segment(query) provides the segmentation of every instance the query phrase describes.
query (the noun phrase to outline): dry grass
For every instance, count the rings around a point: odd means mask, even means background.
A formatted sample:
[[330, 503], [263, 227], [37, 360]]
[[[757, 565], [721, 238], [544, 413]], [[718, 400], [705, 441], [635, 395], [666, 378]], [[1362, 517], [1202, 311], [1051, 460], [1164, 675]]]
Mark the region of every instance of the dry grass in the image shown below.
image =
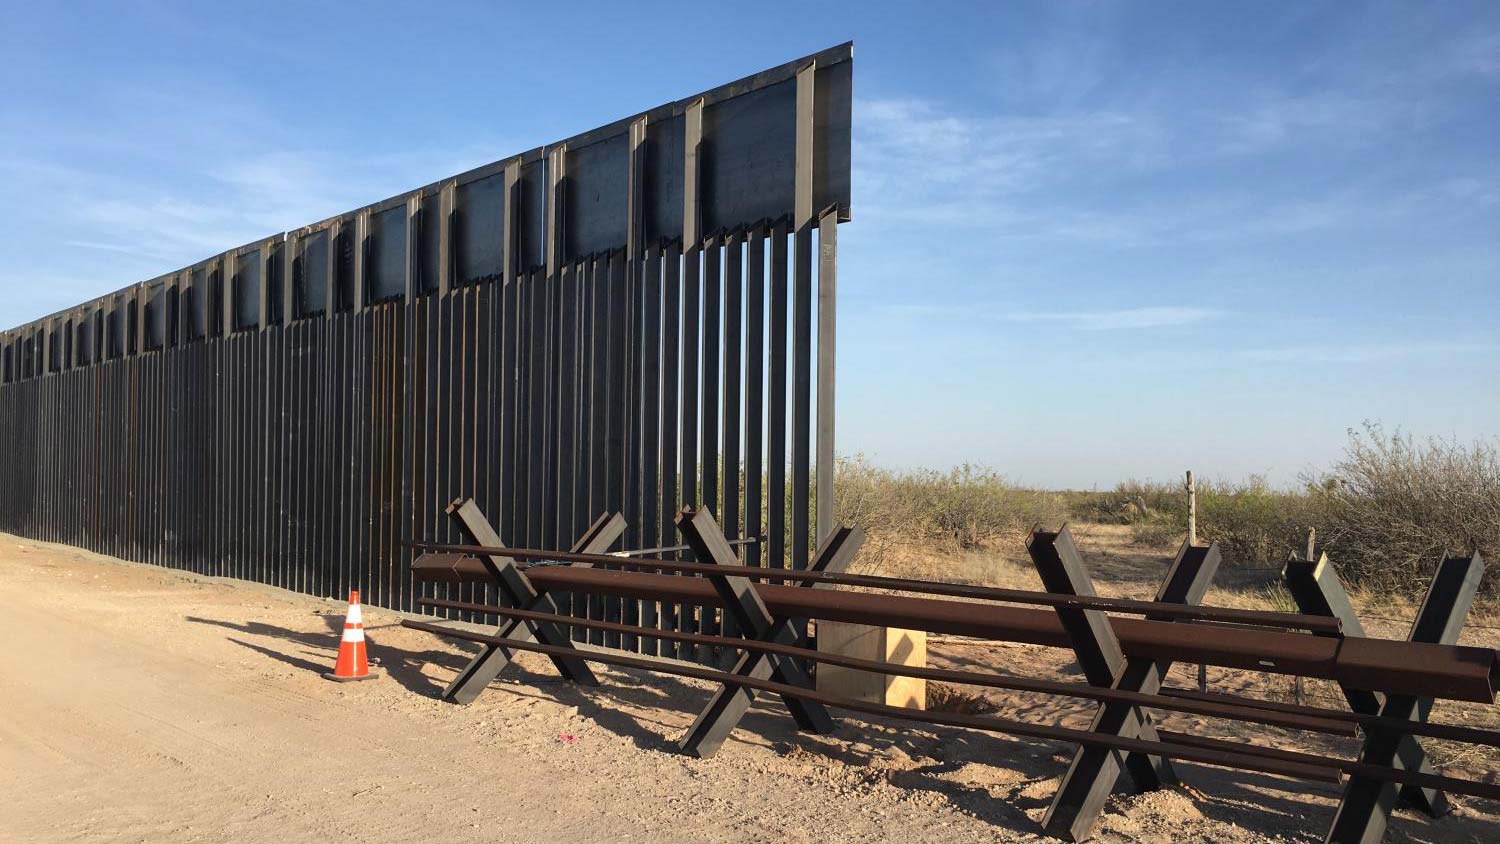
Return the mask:
[[[1463, 555], [1476, 550], [1500, 553], [1500, 454], [1492, 443], [1482, 441], [1469, 445], [1436, 438], [1420, 442], [1398, 431], [1388, 435], [1377, 425], [1367, 425], [1363, 433], [1352, 432], [1344, 458], [1327, 473], [1310, 482], [1311, 496], [1317, 503], [1324, 546], [1345, 576], [1379, 590], [1410, 593], [1426, 583], [1444, 552]], [[1491, 592], [1495, 591], [1495, 577], [1486, 579]]]
[[862, 556], [870, 566], [883, 567], [901, 546], [921, 545], [945, 552], [961, 552], [1017, 542], [1036, 524], [1054, 524], [1066, 520], [1069, 513], [1066, 494], [1023, 489], [1012, 485], [992, 469], [966, 464], [945, 472], [930, 470], [897, 471], [878, 467], [858, 456], [839, 461], [835, 510], [840, 521], [859, 524], [868, 536]]
[[984, 693], [942, 683], [928, 682], [926, 686], [926, 710], [936, 712], [976, 715], [987, 714], [997, 711], [999, 707]]
[[[1108, 597], [1151, 598], [1177, 550], [1175, 540], [1149, 548], [1136, 541], [1130, 525], [1075, 522], [1071, 527], [1099, 593]], [[901, 575], [1036, 590], [1041, 586], [1019, 544], [1006, 550], [997, 548], [946, 554], [905, 547], [888, 556]], [[1021, 675], [1076, 675], [1076, 667], [1067, 652], [1033, 646], [982, 642], [955, 637], [928, 637], [932, 663], [941, 667], [969, 667], [978, 662]], [[1035, 696], [1002, 691], [945, 687], [929, 692], [929, 706], [952, 712], [972, 711], [961, 707], [986, 707], [1006, 717], [1083, 719], [1072, 725], [1082, 727], [1092, 709], [1082, 702], [1041, 711]], [[1295, 604], [1280, 583], [1277, 571], [1222, 569], [1204, 603], [1212, 606], [1295, 612]], [[1350, 598], [1369, 636], [1404, 640], [1422, 597], [1378, 589], [1351, 587]], [[1288, 676], [1221, 668], [1209, 668], [1209, 690], [1288, 702], [1294, 701], [1294, 681]], [[1423, 740], [1436, 764], [1465, 776], [1489, 776], [1500, 763], [1500, 749], [1435, 740]], [[1500, 708], [1479, 703], [1437, 701], [1432, 720], [1492, 729], [1500, 728]], [[1483, 647], [1500, 647], [1500, 606], [1490, 601], [1476, 606], [1459, 644]], [[1341, 690], [1332, 681], [1306, 680], [1303, 701], [1311, 705], [1346, 709]], [[1258, 736], [1260, 728], [1203, 724], [1175, 715], [1178, 728], [1230, 730], [1245, 738]], [[1191, 688], [1196, 684], [1196, 665], [1175, 665], [1168, 685]], [[1337, 749], [1311, 740], [1303, 749], [1313, 752], [1332, 752]]]
[[[1500, 551], [1500, 452], [1487, 440], [1466, 445], [1440, 439], [1421, 442], [1368, 425], [1363, 432], [1352, 432], [1344, 457], [1325, 473], [1309, 477], [1297, 488], [1275, 488], [1259, 477], [1199, 482], [1197, 523], [1200, 540], [1218, 542], [1226, 570], [1275, 572], [1289, 556], [1304, 554], [1310, 528], [1349, 584], [1408, 597], [1421, 595], [1443, 552]], [[993, 470], [968, 464], [946, 471], [884, 469], [856, 456], [839, 462], [835, 508], [839, 520], [862, 525], [868, 536], [861, 567], [914, 575], [933, 568], [932, 558], [940, 559], [949, 577], [969, 582], [992, 582], [994, 559], [1015, 559], [1026, 533], [1037, 525], [1054, 529], [1066, 522], [1123, 526], [1137, 552], [1178, 546], [1186, 534], [1188, 499], [1181, 484], [1128, 481], [1109, 491], [1045, 491], [1018, 487]], [[1500, 578], [1486, 578], [1485, 591], [1493, 597]]]

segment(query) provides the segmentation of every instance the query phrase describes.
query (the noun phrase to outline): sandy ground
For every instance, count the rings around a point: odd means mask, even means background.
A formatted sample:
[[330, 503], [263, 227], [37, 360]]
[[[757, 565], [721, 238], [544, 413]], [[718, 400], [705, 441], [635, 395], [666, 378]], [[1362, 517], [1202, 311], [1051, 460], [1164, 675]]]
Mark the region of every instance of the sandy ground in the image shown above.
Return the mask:
[[[367, 608], [370, 650], [388, 672], [378, 681], [341, 686], [318, 676], [332, 664], [343, 605], [260, 586], [182, 574], [0, 534], [0, 842], [278, 842], [457, 840], [516, 842], [589, 841], [1044, 842], [1036, 827], [1070, 752], [1068, 747], [958, 730], [921, 730], [902, 723], [845, 719], [834, 737], [800, 736], [776, 704], [763, 702], [713, 760], [688, 760], [670, 749], [709, 693], [703, 683], [601, 668], [602, 688], [578, 689], [557, 680], [544, 660], [528, 655], [472, 707], [444, 704], [435, 695], [466, 659], [465, 647], [397, 626], [399, 615]], [[1182, 789], [1114, 797], [1097, 833], [1103, 842], [1318, 842], [1335, 806], [1335, 789], [1181, 763]], [[1400, 814], [1389, 842], [1500, 842], [1499, 807], [1459, 797], [1455, 814], [1435, 823]], [[935, 664], [978, 664], [1029, 673], [1039, 665], [1074, 671], [1057, 652], [936, 641]], [[999, 697], [1001, 712], [1041, 720], [1082, 719], [1082, 708]], [[1495, 766], [1469, 760], [1491, 776]]]

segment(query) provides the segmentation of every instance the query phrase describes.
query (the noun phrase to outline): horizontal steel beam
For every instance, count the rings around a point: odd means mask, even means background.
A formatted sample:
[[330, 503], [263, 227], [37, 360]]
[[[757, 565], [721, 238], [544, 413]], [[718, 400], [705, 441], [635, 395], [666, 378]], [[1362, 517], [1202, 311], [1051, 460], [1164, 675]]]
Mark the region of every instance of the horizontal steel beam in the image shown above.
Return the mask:
[[1113, 736], [1088, 731], [987, 716], [935, 712], [853, 700], [805, 688], [672, 662], [631, 656], [609, 651], [562, 649], [530, 642], [518, 641], [409, 620], [401, 622], [404, 627], [465, 640], [552, 656], [576, 656], [591, 662], [740, 686], [771, 694], [797, 697], [846, 711], [940, 725], [964, 727], [1015, 736], [1093, 746], [1125, 752], [1146, 753], [1213, 766], [1275, 774], [1305, 780], [1338, 782], [1340, 772], [1393, 782], [1437, 788], [1450, 792], [1500, 801], [1500, 784], [1485, 783], [1282, 750], [1283, 758], [1272, 758], [1264, 753], [1248, 752], [1240, 745], [1232, 749], [1197, 747]]
[[730, 573], [754, 580], [842, 585], [1072, 609], [1087, 609], [1144, 615], [1155, 618], [1218, 622], [1336, 634], [1340, 629], [1339, 619], [1317, 616], [1091, 596], [1054, 594], [1042, 592], [869, 575], [818, 572], [748, 566], [716, 566], [711, 564], [655, 560], [623, 560], [614, 556], [529, 549], [491, 548], [480, 546], [412, 542], [408, 546], [442, 555], [443, 564], [431, 563], [412, 567], [426, 579], [453, 582], [482, 582], [488, 579], [486, 571], [471, 555], [502, 553], [516, 560], [591, 563], [638, 570], [710, 575]]
[[[1500, 731], [1447, 723], [1418, 722], [1366, 713], [1344, 711], [1249, 697], [1233, 696], [1233, 700], [1240, 705], [1289, 714], [1307, 714], [1346, 722], [1357, 726], [1367, 732], [1379, 731], [1408, 734], [1500, 748]], [[1166, 687], [1160, 691], [1160, 695], [1189, 700], [1216, 700], [1225, 696], [1220, 694], [1189, 689]]]
[[[1500, 673], [1500, 655], [1493, 649], [1383, 640], [1321, 637], [1285, 632], [1210, 625], [1185, 625], [1148, 619], [1111, 618], [1112, 625], [1126, 655], [1334, 680], [1354, 688], [1492, 703]], [[759, 588], [771, 612], [778, 617], [811, 618], [909, 629], [1066, 648], [1071, 642], [1053, 611], [887, 594], [818, 590], [768, 584]], [[703, 578], [557, 566], [531, 566], [526, 571], [538, 588], [556, 591], [593, 593], [704, 606], [720, 605], [712, 586]]]
[[631, 635], [648, 635], [666, 640], [779, 655], [857, 670], [934, 681], [1120, 703], [1333, 735], [1356, 736], [1355, 724], [1332, 716], [1343, 714], [1335, 711], [1324, 713], [1280, 713], [1242, 704], [1229, 695], [1215, 695], [1207, 700], [1187, 700], [1164, 695], [1125, 691], [1083, 683], [1063, 682], [868, 660], [779, 643], [722, 636], [657, 630], [622, 624], [475, 603], [431, 598], [418, 598], [417, 605], [489, 614], [526, 621], [546, 622]]

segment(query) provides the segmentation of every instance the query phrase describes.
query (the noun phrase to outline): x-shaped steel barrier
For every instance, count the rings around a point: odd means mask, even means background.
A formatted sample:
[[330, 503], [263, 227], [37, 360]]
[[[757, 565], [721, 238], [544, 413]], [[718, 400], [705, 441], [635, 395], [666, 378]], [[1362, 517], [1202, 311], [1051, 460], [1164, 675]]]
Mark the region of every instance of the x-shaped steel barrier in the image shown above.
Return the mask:
[[[1128, 771], [1137, 788], [1144, 792], [1177, 782], [1168, 760], [1140, 753], [1125, 753], [1096, 746], [1079, 747], [1042, 822], [1047, 834], [1073, 842], [1087, 839], [1122, 771]], [[1157, 693], [1172, 663], [1137, 657], [1125, 657], [1106, 615], [1101, 611], [1058, 607], [1057, 613], [1086, 677], [1091, 685], [1133, 692]], [[1083, 596], [1096, 595], [1090, 576], [1066, 525], [1057, 533], [1035, 531], [1028, 539], [1027, 548], [1047, 592]], [[1221, 559], [1217, 545], [1200, 546], [1184, 543], [1154, 598], [1159, 603], [1198, 604], [1208, 590]], [[1151, 741], [1159, 741], [1150, 717], [1136, 706], [1119, 702], [1101, 702], [1090, 727], [1090, 732]]]
[[[496, 554], [479, 557], [499, 587], [500, 599], [505, 606], [556, 614], [559, 610], [552, 597], [537, 590], [512, 559]], [[511, 661], [511, 654], [503, 648], [487, 644], [449, 684], [440, 697], [462, 704], [472, 703]], [[472, 499], [461, 499], [449, 505], [446, 512], [469, 542], [494, 548], [504, 547], [500, 537]], [[550, 646], [572, 648], [571, 638], [557, 624], [512, 620], [501, 623], [495, 635], [520, 641], [537, 641]], [[616, 513], [601, 515], [571, 549], [581, 553], [604, 553], [627, 527], [622, 515]], [[588, 685], [598, 685], [598, 681], [582, 659], [553, 656], [552, 662], [567, 680]], [[439, 567], [453, 555], [425, 555], [412, 562], [413, 571]]]
[[[1374, 844], [1383, 839], [1391, 813], [1399, 798], [1435, 818], [1447, 811], [1447, 801], [1442, 791], [1413, 785], [1400, 785], [1352, 775], [1346, 784], [1337, 813], [1325, 840], [1331, 844]], [[1443, 556], [1408, 635], [1408, 641], [1455, 645], [1475, 597], [1485, 566], [1478, 552], [1468, 557]], [[1316, 562], [1292, 558], [1283, 570], [1284, 581], [1303, 614], [1339, 617], [1345, 637], [1364, 637], [1364, 631], [1332, 564], [1325, 554]], [[1433, 772], [1431, 763], [1416, 736], [1368, 730], [1359, 761], [1427, 773]], [[1434, 700], [1341, 687], [1352, 711], [1426, 723]]]
[[[806, 644], [806, 620], [772, 618], [751, 579], [728, 575], [708, 575], [728, 614], [748, 638], [785, 645]], [[753, 689], [726, 683], [719, 688], [678, 744], [682, 753], [700, 757], [713, 755], [738, 724], [755, 698]], [[552, 597], [537, 589], [513, 560], [498, 553], [479, 556], [490, 576], [500, 585], [500, 599], [506, 607], [553, 614], [559, 611]], [[689, 507], [680, 512], [676, 523], [686, 543], [701, 562], [723, 565], [739, 564], [734, 550], [707, 509]], [[512, 659], [502, 646], [487, 644], [441, 693], [444, 699], [466, 704], [475, 700]], [[729, 673], [812, 690], [813, 682], [798, 660], [768, 653], [744, 651]], [[862, 530], [847, 525], [833, 532], [819, 548], [809, 569], [836, 574], [847, 569], [863, 539]], [[554, 623], [514, 619], [503, 623], [494, 631], [497, 637], [573, 650], [571, 639]], [[447, 510], [469, 543], [490, 548], [504, 548], [500, 538], [473, 500], [454, 501]], [[603, 553], [622, 533], [626, 524], [619, 513], [602, 515], [570, 549], [572, 553]], [[822, 704], [783, 694], [782, 698], [800, 729], [818, 733], [832, 732], [835, 723]], [[412, 569], [425, 579], [441, 579], [441, 573], [464, 555], [426, 553], [413, 562]], [[568, 656], [550, 656], [562, 676], [577, 683], [597, 685], [596, 678], [581, 659]]]
[[[724, 612], [732, 617], [746, 638], [795, 646], [805, 641], [805, 621], [790, 619], [777, 620], [772, 617], [758, 593], [754, 582], [745, 577], [710, 575], [709, 579], [723, 602]], [[713, 697], [678, 744], [680, 752], [701, 758], [713, 755], [743, 717], [756, 696], [751, 688], [724, 684]], [[737, 557], [707, 508], [685, 508], [676, 519], [677, 528], [700, 562], [722, 565], [738, 565]], [[764, 680], [772, 678], [788, 685], [813, 688], [812, 680], [796, 660], [770, 654], [744, 651], [730, 670], [730, 674]], [[862, 541], [862, 532], [856, 527], [843, 527], [833, 532], [822, 545], [810, 565], [810, 570], [834, 573], [845, 571]], [[781, 697], [801, 730], [818, 733], [830, 733], [835, 725], [823, 705], [786, 696]]]

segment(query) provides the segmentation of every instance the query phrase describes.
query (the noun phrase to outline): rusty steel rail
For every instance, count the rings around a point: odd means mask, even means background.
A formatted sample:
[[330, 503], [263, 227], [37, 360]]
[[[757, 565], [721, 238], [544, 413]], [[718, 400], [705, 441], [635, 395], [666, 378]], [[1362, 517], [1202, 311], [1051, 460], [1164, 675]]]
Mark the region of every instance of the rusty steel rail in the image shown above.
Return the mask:
[[[1338, 618], [1288, 613], [1186, 605], [1128, 599], [1065, 595], [1032, 591], [881, 576], [818, 572], [658, 560], [624, 559], [615, 555], [419, 542], [407, 542], [409, 548], [450, 555], [500, 555], [515, 560], [583, 563], [646, 571], [660, 571], [702, 575], [731, 574], [758, 581], [830, 584], [1071, 609], [1088, 609], [1139, 615], [1161, 619], [1233, 623], [1247, 626], [1289, 629], [1328, 634], [1339, 634], [1342, 625]], [[442, 579], [454, 582], [484, 582], [489, 576], [477, 558], [456, 557], [450, 575]]]
[[[647, 548], [629, 549], [612, 552], [608, 552], [607, 556], [619, 558], [630, 558], [653, 554], [677, 552], [692, 550], [689, 545], [678, 545], [662, 546]], [[734, 540], [727, 540], [727, 544], [733, 547], [754, 545], [761, 541], [753, 536]]]
[[[1220, 693], [1165, 687], [1155, 694], [1134, 693], [1082, 683], [1053, 681], [879, 662], [798, 647], [738, 638], [688, 633], [573, 617], [554, 617], [549, 614], [492, 605], [433, 598], [418, 598], [417, 605], [534, 621], [559, 621], [573, 626], [667, 640], [779, 654], [863, 671], [1018, 691], [1026, 691], [1100, 701], [1115, 701], [1180, 712], [1335, 735], [1353, 736], [1357, 729], [1408, 734], [1483, 746], [1500, 747], [1500, 731], [1462, 725], [1418, 721]], [[1205, 708], [1190, 706], [1204, 703]]]
[[963, 727], [1027, 738], [1064, 742], [1130, 753], [1144, 753], [1220, 767], [1274, 774], [1298, 779], [1336, 783], [1340, 774], [1357, 775], [1385, 782], [1414, 785], [1500, 801], [1500, 784], [1485, 783], [1335, 758], [1277, 750], [1273, 755], [1235, 743], [1212, 744], [1206, 739], [1195, 739], [1192, 744], [1142, 740], [1055, 726], [1041, 725], [997, 717], [933, 712], [853, 700], [807, 688], [673, 662], [627, 656], [612, 652], [550, 646], [512, 638], [475, 633], [437, 624], [405, 620], [403, 627], [517, 651], [525, 651], [703, 680], [812, 702], [852, 712], [942, 725]]
[[[1314, 715], [1355, 725], [1367, 733], [1383, 731], [1500, 748], [1500, 731], [1462, 725], [1409, 720], [1374, 714], [1322, 708], [1250, 697], [1232, 696], [1233, 700], [1242, 706], [1280, 713]], [[1215, 693], [1164, 686], [1159, 693], [1163, 696], [1189, 700], [1212, 701], [1225, 696]]]
[[[1334, 680], [1349, 687], [1428, 697], [1492, 703], [1500, 676], [1500, 655], [1493, 649], [1356, 638], [1339, 638], [1201, 624], [1187, 625], [1150, 619], [1114, 618], [1108, 619], [1126, 655]], [[771, 613], [782, 618], [808, 618], [911, 629], [1065, 648], [1071, 641], [1055, 613], [1043, 610], [918, 597], [763, 584], [757, 589]], [[566, 566], [533, 566], [525, 573], [540, 590], [591, 593], [703, 606], [723, 605], [708, 579]]]
[[[1344, 719], [1325, 717], [1322, 711], [1283, 713], [1239, 704], [1236, 698], [1226, 695], [1210, 695], [1208, 699], [1193, 700], [1106, 688], [1084, 683], [1061, 682], [948, 669], [899, 665], [822, 652], [798, 646], [740, 638], [666, 631], [626, 624], [445, 599], [419, 598], [416, 602], [422, 606], [492, 614], [506, 618], [553, 623], [636, 636], [780, 655], [852, 669], [929, 680], [1103, 701], [1119, 702], [1165, 710], [1340, 736], [1356, 736], [1356, 725]], [[1492, 738], [1500, 745], [1500, 733]]]

